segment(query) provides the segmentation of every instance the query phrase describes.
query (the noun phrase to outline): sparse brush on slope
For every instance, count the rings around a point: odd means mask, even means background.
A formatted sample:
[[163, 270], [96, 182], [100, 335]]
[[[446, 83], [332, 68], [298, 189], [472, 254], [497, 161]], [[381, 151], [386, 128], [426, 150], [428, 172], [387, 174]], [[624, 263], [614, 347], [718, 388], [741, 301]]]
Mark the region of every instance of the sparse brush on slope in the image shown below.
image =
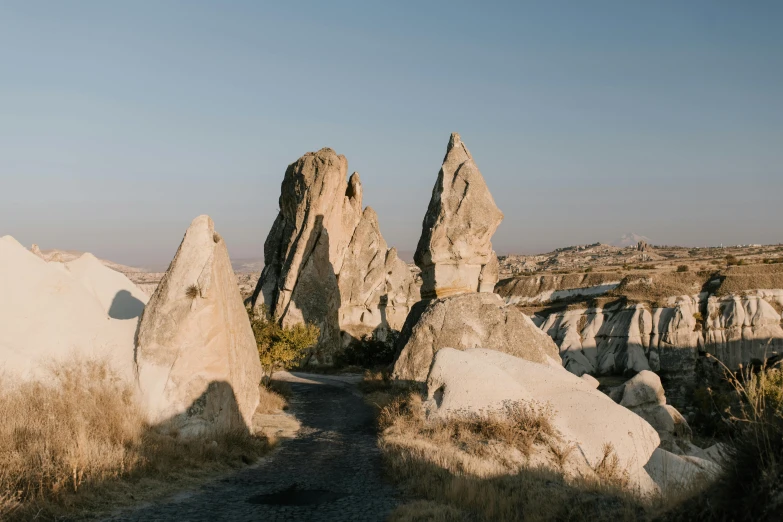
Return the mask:
[[255, 460], [269, 449], [268, 440], [237, 432], [201, 439], [182, 441], [156, 431], [146, 424], [143, 414], [135, 402], [132, 387], [118, 378], [105, 363], [76, 360], [52, 370], [51, 378], [44, 382], [0, 382], [0, 520], [53, 520], [69, 514], [115, 509], [135, 496], [137, 500], [148, 494], [159, 494], [185, 482], [193, 482], [197, 476], [233, 468]]
[[[420, 394], [412, 392], [397, 396], [380, 411], [378, 420], [381, 433], [379, 441], [389, 473], [405, 492], [418, 500], [403, 505], [392, 514], [389, 520], [481, 520], [504, 521], [529, 520], [582, 520], [586, 518], [596, 521], [650, 520], [650, 512], [636, 499], [622, 489], [627, 482], [627, 476], [617, 463], [611, 447], [607, 447], [605, 457], [594, 470], [594, 479], [569, 481], [549, 466], [541, 466], [543, 457], [563, 468], [566, 461], [574, 455], [574, 448], [564, 443], [550, 421], [552, 413], [546, 406], [520, 406], [502, 417], [490, 415], [451, 419], [447, 421], [426, 421]], [[528, 459], [529, 466], [520, 466], [520, 459]], [[374, 385], [372, 394], [379, 393]]]
[[725, 521], [747, 521], [779, 520], [783, 509], [783, 369], [779, 364], [773, 367], [764, 366], [758, 371], [748, 368], [734, 374], [724, 367], [727, 378], [734, 388], [739, 406], [730, 409], [725, 419], [731, 427], [731, 443], [727, 445], [725, 471], [718, 481], [704, 493], [669, 516], [670, 520]]

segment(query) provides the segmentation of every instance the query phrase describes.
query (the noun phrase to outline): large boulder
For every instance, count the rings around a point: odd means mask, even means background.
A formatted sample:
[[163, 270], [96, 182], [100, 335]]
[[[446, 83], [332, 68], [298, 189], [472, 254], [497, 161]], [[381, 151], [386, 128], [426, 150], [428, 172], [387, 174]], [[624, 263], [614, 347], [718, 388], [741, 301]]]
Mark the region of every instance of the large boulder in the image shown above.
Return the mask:
[[482, 175], [468, 150], [457, 133], [452, 133], [445, 157], [434, 188], [427, 212], [423, 221], [422, 232], [414, 258], [422, 273], [421, 298], [435, 298], [469, 292], [492, 292], [498, 279], [498, 261], [491, 244], [491, 238], [504, 216], [496, 205]]
[[424, 312], [417, 316], [414, 310], [409, 317], [400, 340], [400, 352], [395, 362], [393, 377], [399, 380], [424, 382], [435, 354], [441, 349], [448, 347], [462, 350], [481, 347], [507, 353], [523, 359], [538, 363], [560, 365], [557, 347], [549, 337], [536, 327], [530, 319], [514, 307], [506, 305], [497, 294], [485, 293], [470, 293], [448, 297], [417, 305]]
[[[138, 321], [138, 316], [147, 298], [123, 275], [106, 267], [89, 254], [67, 264], [48, 262], [25, 248], [9, 235], [0, 239], [0, 345], [0, 374], [5, 373], [7, 377], [24, 379], [45, 377], [48, 367], [69, 360], [90, 359], [106, 362], [122, 378], [131, 381], [133, 377], [134, 336]], [[126, 305], [120, 314], [111, 305], [118, 299]]]
[[215, 230], [213, 220], [202, 214], [191, 223], [172, 262], [144, 311], [139, 327], [135, 362], [137, 370], [139, 388], [151, 422], [164, 425], [186, 437], [195, 435], [250, 427], [253, 414], [258, 404], [262, 371], [252, 330], [238, 288], [225, 243]]
[[345, 157], [328, 148], [306, 154], [287, 168], [281, 188], [280, 211], [266, 240], [264, 250], [265, 265], [252, 298], [252, 305], [257, 311], [262, 307], [284, 326], [307, 322], [316, 324], [322, 332], [311, 362], [330, 363], [335, 353], [344, 343], [367, 334], [400, 328], [410, 307], [417, 299], [418, 291], [408, 268], [386, 244], [381, 235], [375, 212], [369, 208], [362, 210], [362, 187], [357, 172], [346, 181], [348, 164]]
[[534, 406], [550, 415], [548, 419], [566, 444], [573, 445], [577, 450], [574, 454], [583, 457], [589, 467], [595, 469], [606, 456], [606, 448], [610, 446], [621, 468], [626, 470], [633, 485], [646, 495], [657, 490], [644, 469], [659, 444], [659, 439], [655, 430], [643, 419], [617, 404], [583, 380], [563, 368], [529, 361], [493, 350], [473, 349], [462, 351], [445, 348], [437, 352], [427, 378], [427, 403], [428, 417], [444, 419], [469, 415], [503, 415], [515, 404]]
[[652, 479], [658, 486], [664, 495], [686, 490], [713, 480], [719, 476], [721, 469], [719, 465], [707, 459], [690, 456], [674, 454], [662, 448], [657, 448], [653, 453], [644, 468]]
[[632, 411], [647, 421], [659, 434], [662, 446], [668, 450], [680, 453], [683, 451], [677, 446], [690, 447], [689, 441], [691, 436], [691, 430], [686, 420], [677, 409], [667, 403], [664, 390], [659, 375], [645, 369], [623, 384], [611, 390], [610, 397], [621, 405]]

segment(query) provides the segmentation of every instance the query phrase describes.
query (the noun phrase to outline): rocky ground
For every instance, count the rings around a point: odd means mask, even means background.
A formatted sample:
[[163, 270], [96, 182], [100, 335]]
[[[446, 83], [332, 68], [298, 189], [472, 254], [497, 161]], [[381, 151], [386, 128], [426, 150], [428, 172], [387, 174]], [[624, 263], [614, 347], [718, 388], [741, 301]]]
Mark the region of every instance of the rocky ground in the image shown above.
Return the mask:
[[267, 521], [345, 521], [349, 520], [364, 521], [385, 520], [399, 502], [395, 488], [381, 478], [380, 452], [377, 446], [373, 412], [353, 385], [359, 378], [318, 376], [307, 374], [297, 374], [288, 378], [292, 389], [291, 410], [302, 425], [295, 439], [283, 443], [279, 449], [260, 463], [217, 481], [206, 484], [198, 490], [182, 493], [170, 499], [117, 514], [107, 519], [114, 522], [187, 520], [195, 522], [240, 521], [262, 520]]

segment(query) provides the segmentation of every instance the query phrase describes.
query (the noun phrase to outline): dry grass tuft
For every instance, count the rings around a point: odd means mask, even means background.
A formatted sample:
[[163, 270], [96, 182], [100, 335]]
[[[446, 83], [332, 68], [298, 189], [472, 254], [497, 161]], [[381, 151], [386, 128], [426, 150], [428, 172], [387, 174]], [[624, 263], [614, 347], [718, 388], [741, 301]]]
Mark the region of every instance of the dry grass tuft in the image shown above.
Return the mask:
[[272, 381], [269, 387], [259, 386], [260, 398], [259, 404], [256, 411], [263, 414], [274, 413], [279, 412], [288, 408], [288, 404], [287, 397], [290, 397], [291, 392], [289, 383], [282, 383], [279, 381]]
[[601, 459], [593, 468], [602, 483], [611, 485], [621, 490], [627, 490], [630, 486], [630, 478], [626, 469], [622, 467], [618, 458], [615, 450], [611, 443], [606, 443], [603, 447], [603, 455]]
[[586, 518], [600, 521], [643, 520], [652, 518], [647, 509], [621, 487], [622, 472], [611, 448], [607, 447], [606, 456], [594, 472], [588, 468], [584, 470], [590, 477], [564, 478], [564, 468], [571, 467], [580, 458], [573, 445], [565, 444], [550, 422], [553, 413], [546, 405], [510, 406], [503, 416], [497, 415], [472, 416], [440, 422], [426, 421], [421, 396], [416, 392], [394, 398], [379, 414], [379, 425], [383, 431], [379, 440], [388, 472], [407, 494], [420, 500], [403, 505], [392, 514], [390, 520], [580, 520]]
[[0, 488], [0, 519], [5, 520], [52, 520], [70, 514], [110, 511], [134, 498], [164, 493], [187, 480], [240, 466], [259, 457], [270, 449], [267, 440], [244, 433], [230, 433], [205, 439], [180, 441], [149, 428], [135, 400], [132, 388], [117, 377], [105, 363], [74, 361], [54, 370], [46, 382], [0, 383]]
[[194, 284], [189, 286], [186, 290], [186, 296], [191, 299], [195, 299], [199, 296], [200, 292], [198, 286]]

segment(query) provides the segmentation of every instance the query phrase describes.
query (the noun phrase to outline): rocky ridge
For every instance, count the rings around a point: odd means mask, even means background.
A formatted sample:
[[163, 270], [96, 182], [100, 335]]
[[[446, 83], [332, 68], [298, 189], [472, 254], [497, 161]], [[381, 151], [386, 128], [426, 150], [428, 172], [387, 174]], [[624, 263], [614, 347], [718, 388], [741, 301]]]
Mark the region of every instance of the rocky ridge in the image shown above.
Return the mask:
[[257, 310], [262, 307], [284, 326], [304, 322], [314, 322], [321, 330], [320, 340], [310, 362], [329, 364], [340, 349], [365, 336], [374, 334], [383, 340], [388, 330], [400, 330], [411, 305], [419, 299], [418, 289], [406, 264], [398, 258], [394, 249], [389, 249], [380, 232], [376, 214], [371, 208], [362, 209], [362, 186], [357, 172], [347, 180], [347, 160], [326, 147], [317, 152], [306, 154], [287, 168], [281, 188], [280, 211], [264, 244], [265, 265], [251, 300], [252, 306]]

